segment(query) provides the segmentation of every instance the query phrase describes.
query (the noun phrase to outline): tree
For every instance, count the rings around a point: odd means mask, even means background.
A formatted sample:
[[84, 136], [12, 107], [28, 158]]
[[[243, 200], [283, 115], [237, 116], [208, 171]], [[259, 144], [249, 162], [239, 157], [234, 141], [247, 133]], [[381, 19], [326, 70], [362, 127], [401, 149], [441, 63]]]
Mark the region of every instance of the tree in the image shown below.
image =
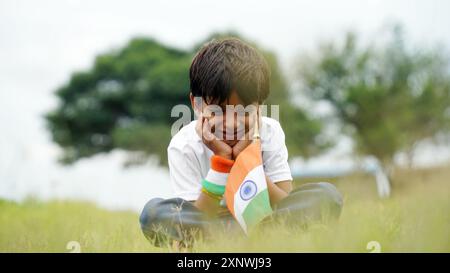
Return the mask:
[[359, 154], [375, 156], [387, 170], [391, 169], [395, 154], [399, 152], [409, 152], [422, 140], [435, 137], [440, 134], [448, 134], [450, 122], [450, 92], [449, 59], [442, 49], [436, 48], [430, 50], [413, 48], [406, 45], [403, 32], [399, 26], [395, 26], [390, 33], [386, 43], [379, 45], [373, 44], [365, 47], [359, 46], [356, 35], [348, 33], [342, 45], [330, 42], [321, 47], [318, 56], [303, 60], [298, 77], [302, 82], [304, 87], [302, 91], [309, 95], [312, 99], [326, 101], [331, 105], [344, 133], [352, 137], [356, 145], [356, 150]]
[[120, 148], [145, 154], [158, 154], [164, 163], [167, 144], [170, 140], [170, 126], [172, 122], [170, 111], [173, 105], [186, 102], [188, 98], [186, 91], [188, 84], [188, 70], [192, 53], [164, 46], [154, 40], [145, 38], [134, 38], [124, 48], [99, 55], [95, 60], [93, 67], [87, 71], [74, 73], [68, 83], [57, 90], [56, 94], [59, 99], [60, 103], [58, 108], [46, 116], [53, 140], [64, 149], [63, 163], [71, 163], [81, 158], [88, 157], [101, 152], [108, 152], [115, 148]]
[[[152, 39], [144, 38], [134, 38], [123, 48], [102, 54], [96, 58], [92, 68], [72, 75], [69, 81], [56, 91], [59, 101], [59, 107], [46, 115], [48, 126], [54, 141], [62, 147], [64, 152], [61, 163], [69, 164], [86, 157], [120, 148], [132, 152], [129, 163], [140, 163], [146, 160], [149, 155], [156, 155], [164, 166], [167, 159], [166, 150], [171, 138], [170, 129], [177, 118], [172, 118], [170, 113], [173, 106], [180, 104], [190, 105], [189, 98], [189, 66], [194, 54], [203, 43], [213, 38], [223, 38], [231, 35], [215, 33], [190, 50], [181, 50], [163, 45]], [[274, 53], [263, 51], [271, 65], [272, 73], [272, 94], [268, 101], [284, 105], [280, 117], [291, 124], [296, 119], [296, 126], [289, 126], [286, 133], [290, 145], [295, 154], [311, 154], [314, 144], [314, 137], [321, 131], [320, 123], [307, 117], [303, 111], [290, 104], [285, 81], [279, 68]], [[231, 34], [235, 37], [240, 35]]]

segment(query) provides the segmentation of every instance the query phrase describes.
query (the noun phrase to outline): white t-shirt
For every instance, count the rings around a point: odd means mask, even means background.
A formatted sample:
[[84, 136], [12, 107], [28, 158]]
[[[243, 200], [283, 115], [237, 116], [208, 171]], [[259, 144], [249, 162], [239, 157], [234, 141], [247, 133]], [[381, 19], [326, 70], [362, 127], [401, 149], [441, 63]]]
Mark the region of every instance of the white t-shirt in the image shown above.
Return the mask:
[[[201, 192], [201, 182], [206, 176], [210, 168], [210, 157], [214, 154], [202, 141], [195, 129], [196, 119], [184, 127], [172, 137], [168, 150], [168, 160], [170, 175], [170, 181], [176, 197], [179, 197], [189, 201], [196, 200]], [[288, 152], [285, 143], [285, 136], [280, 124], [274, 119], [266, 117], [262, 117], [260, 130], [261, 146], [264, 170], [269, 179], [274, 183], [288, 180], [292, 180], [290, 169], [288, 162]]]

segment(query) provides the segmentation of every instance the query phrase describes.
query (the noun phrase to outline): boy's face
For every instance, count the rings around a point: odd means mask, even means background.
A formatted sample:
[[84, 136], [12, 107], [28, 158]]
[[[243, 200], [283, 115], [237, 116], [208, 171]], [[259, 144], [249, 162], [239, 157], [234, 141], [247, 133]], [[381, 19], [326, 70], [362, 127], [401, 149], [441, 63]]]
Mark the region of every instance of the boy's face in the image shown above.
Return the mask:
[[[192, 106], [201, 120], [201, 116], [209, 120], [212, 131], [217, 138], [232, 147], [240, 140], [248, 139], [252, 139], [253, 135], [253, 128], [258, 116], [258, 103], [256, 102], [250, 105], [244, 106], [241, 100], [238, 96], [236, 92], [232, 92], [230, 96], [226, 101], [219, 105], [208, 104], [200, 98], [197, 98], [197, 102], [202, 102], [198, 103], [194, 103], [195, 98], [191, 97]], [[201, 107], [197, 106], [201, 103]]]

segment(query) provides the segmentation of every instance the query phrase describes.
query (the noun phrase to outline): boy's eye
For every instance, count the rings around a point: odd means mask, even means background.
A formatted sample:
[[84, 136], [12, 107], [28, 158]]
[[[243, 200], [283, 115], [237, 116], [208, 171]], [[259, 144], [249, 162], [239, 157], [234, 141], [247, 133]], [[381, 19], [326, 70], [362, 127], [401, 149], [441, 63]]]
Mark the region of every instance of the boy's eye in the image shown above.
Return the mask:
[[204, 114], [204, 116], [209, 118], [218, 117], [222, 117], [223, 115], [223, 113], [219, 112], [204, 112], [203, 116]]

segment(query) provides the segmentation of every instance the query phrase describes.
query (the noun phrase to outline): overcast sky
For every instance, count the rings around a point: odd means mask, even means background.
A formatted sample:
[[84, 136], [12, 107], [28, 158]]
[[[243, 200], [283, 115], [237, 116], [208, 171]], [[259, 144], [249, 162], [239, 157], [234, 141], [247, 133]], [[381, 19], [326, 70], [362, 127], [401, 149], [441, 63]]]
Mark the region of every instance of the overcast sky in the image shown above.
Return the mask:
[[235, 30], [265, 47], [274, 51], [280, 56], [284, 69], [288, 71], [296, 55], [310, 50], [321, 41], [339, 37], [347, 30], [354, 30], [360, 33], [365, 40], [376, 40], [381, 27], [392, 22], [403, 23], [411, 42], [426, 45], [441, 43], [450, 49], [450, 1], [341, 0], [337, 1], [250, 1], [237, 0], [217, 1], [134, 1], [113, 1], [47, 0], [35, 1], [13, 0], [0, 0], [0, 197], [19, 199], [30, 194], [45, 198], [55, 197], [86, 198], [108, 207], [130, 207], [136, 209], [151, 196], [170, 196], [167, 171], [148, 166], [123, 171], [120, 166], [123, 155], [119, 153], [82, 161], [73, 168], [60, 168], [54, 162], [59, 150], [50, 141], [41, 116], [57, 104], [52, 92], [69, 78], [72, 72], [90, 67], [96, 55], [106, 50], [124, 45], [131, 37], [144, 35], [153, 37], [166, 44], [182, 48], [189, 48], [212, 32], [224, 30]]

